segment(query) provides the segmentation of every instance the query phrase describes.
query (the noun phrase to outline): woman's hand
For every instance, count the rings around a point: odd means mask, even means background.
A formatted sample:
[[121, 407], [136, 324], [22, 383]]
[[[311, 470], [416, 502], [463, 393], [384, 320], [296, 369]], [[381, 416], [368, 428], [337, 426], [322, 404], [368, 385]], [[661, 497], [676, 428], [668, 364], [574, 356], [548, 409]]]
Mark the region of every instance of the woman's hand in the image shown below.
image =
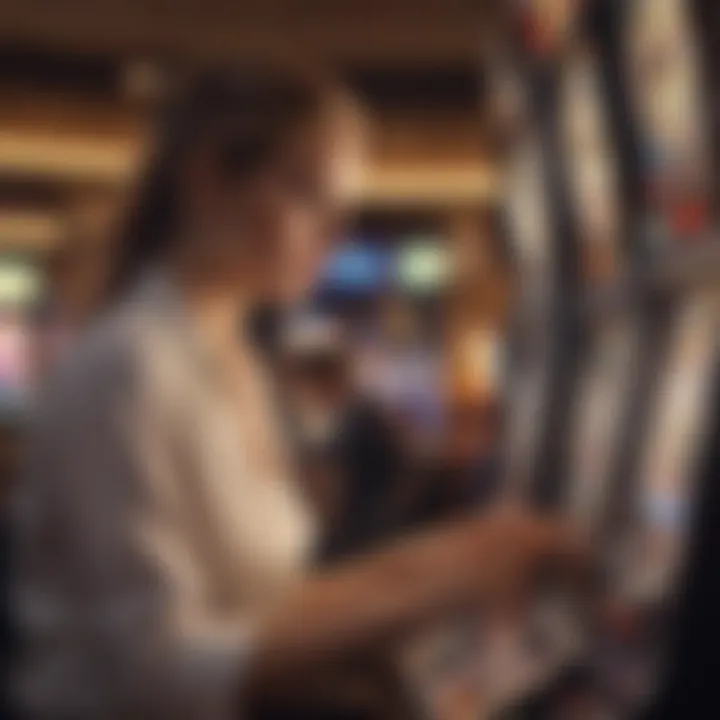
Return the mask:
[[581, 544], [567, 524], [518, 508], [501, 508], [484, 515], [396, 543], [385, 550], [363, 556], [307, 579], [287, 601], [266, 618], [258, 632], [250, 685], [256, 688], [277, 688], [299, 672], [373, 648], [392, 644], [462, 610], [516, 609], [527, 598], [537, 581], [552, 570], [559, 579], [575, 577], [584, 564]]
[[567, 521], [542, 515], [525, 508], [503, 506], [474, 520], [462, 530], [458, 543], [458, 571], [468, 575], [467, 593], [482, 604], [516, 606], [524, 603], [538, 586], [548, 582], [579, 590], [587, 573], [589, 556], [580, 536]]

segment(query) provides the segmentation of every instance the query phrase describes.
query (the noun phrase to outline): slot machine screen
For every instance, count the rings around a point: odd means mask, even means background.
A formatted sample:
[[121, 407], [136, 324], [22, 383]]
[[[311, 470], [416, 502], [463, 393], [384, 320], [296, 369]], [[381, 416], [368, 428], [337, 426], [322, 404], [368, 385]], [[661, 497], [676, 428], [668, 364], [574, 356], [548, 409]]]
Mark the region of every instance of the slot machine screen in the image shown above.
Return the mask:
[[597, 57], [590, 47], [580, 46], [573, 50], [564, 70], [560, 104], [560, 119], [563, 154], [578, 225], [580, 244], [580, 272], [586, 282], [602, 282], [616, 276], [620, 268], [619, 238], [618, 157], [610, 137], [609, 124], [604, 103], [608, 100], [603, 88]]
[[547, 338], [537, 338], [534, 345], [525, 336], [522, 340], [525, 347], [516, 350], [512, 368], [508, 374], [507, 390], [508, 398], [508, 426], [505, 440], [506, 444], [504, 455], [508, 478], [512, 489], [523, 492], [531, 483], [543, 419], [548, 399], [548, 387], [551, 363], [551, 348]]
[[623, 416], [635, 373], [638, 334], [629, 318], [617, 319], [598, 329], [591, 352], [589, 364], [580, 382], [577, 420], [573, 425], [571, 440], [569, 503], [570, 510], [592, 526], [598, 522], [606, 508], [608, 484], [612, 470], [612, 464], [617, 455]]
[[636, 509], [641, 540], [636, 546], [640, 553], [637, 562], [642, 571], [635, 575], [635, 589], [641, 596], [650, 595], [656, 597], [667, 589], [681, 562], [694, 476], [699, 453], [707, 430], [713, 368], [717, 359], [719, 331], [720, 294], [715, 293], [691, 299], [676, 319], [668, 360], [657, 395], [655, 411], [651, 416], [649, 440], [641, 461]]
[[707, 229], [709, 217], [708, 202], [711, 169], [706, 141], [706, 116], [699, 73], [700, 63], [698, 44], [691, 21], [689, 3], [685, 0], [632, 0], [629, 5], [627, 30], [624, 45], [632, 108], [638, 123], [641, 137], [641, 150], [647, 209], [650, 214], [648, 245], [652, 250], [661, 250], [697, 239]]
[[546, 184], [543, 169], [543, 155], [538, 139], [529, 132], [520, 142], [509, 164], [506, 192], [506, 212], [509, 229], [516, 250], [523, 291], [529, 303], [546, 298], [552, 285], [551, 230], [547, 199], [545, 192]]
[[529, 131], [520, 144], [511, 162], [507, 186], [506, 205], [510, 237], [517, 250], [521, 296], [517, 338], [511, 353], [513, 366], [509, 374], [508, 390], [508, 406], [509, 418], [505, 452], [509, 478], [512, 486], [525, 487], [532, 472], [543, 415], [547, 400], [546, 394], [552, 356], [550, 324], [552, 320], [548, 302], [553, 285], [549, 210], [545, 193], [542, 152], [534, 135]]

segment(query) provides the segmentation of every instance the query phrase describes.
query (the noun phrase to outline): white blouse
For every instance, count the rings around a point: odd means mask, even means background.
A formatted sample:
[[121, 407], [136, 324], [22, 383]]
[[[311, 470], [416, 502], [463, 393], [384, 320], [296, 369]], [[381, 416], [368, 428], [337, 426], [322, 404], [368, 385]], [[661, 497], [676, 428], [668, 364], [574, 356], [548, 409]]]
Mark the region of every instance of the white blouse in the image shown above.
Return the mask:
[[142, 282], [130, 300], [91, 331], [51, 383], [33, 434], [29, 471], [18, 492], [18, 594], [16, 600], [26, 654], [17, 682], [19, 701], [30, 717], [219, 719], [236, 716], [243, 669], [259, 617], [287, 594], [302, 573], [314, 535], [309, 513], [290, 481], [269, 414], [270, 401], [260, 374], [252, 381], [233, 385], [198, 336], [170, 282], [157, 275]]

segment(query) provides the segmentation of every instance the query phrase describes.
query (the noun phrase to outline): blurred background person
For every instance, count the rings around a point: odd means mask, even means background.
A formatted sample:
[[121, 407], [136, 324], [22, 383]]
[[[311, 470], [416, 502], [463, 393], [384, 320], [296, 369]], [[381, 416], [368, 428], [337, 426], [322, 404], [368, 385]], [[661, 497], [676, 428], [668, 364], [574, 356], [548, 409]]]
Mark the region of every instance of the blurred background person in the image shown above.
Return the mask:
[[400, 435], [405, 448], [413, 454], [423, 456], [428, 454], [434, 446], [444, 423], [444, 401], [442, 349], [437, 338], [431, 339], [432, 334], [422, 321], [422, 311], [407, 298], [392, 293], [379, 299], [375, 313], [376, 329], [372, 339], [366, 340], [362, 361], [359, 365], [360, 379], [369, 393], [375, 396]]
[[407, 468], [407, 459], [396, 427], [390, 423], [379, 405], [358, 381], [359, 369], [347, 340], [339, 325], [328, 318], [316, 318], [296, 325], [286, 340], [286, 391], [301, 453], [309, 462], [305, 481], [318, 480], [313, 489], [321, 507], [328, 507], [332, 521], [321, 555], [326, 560], [368, 549], [401, 528], [399, 500]]
[[502, 469], [499, 454], [501, 446], [502, 428], [501, 412], [496, 401], [456, 404], [449, 410], [447, 429], [438, 456], [432, 461], [423, 461], [417, 469], [419, 477], [415, 482], [415, 495], [409, 511], [411, 524], [422, 524], [449, 520], [470, 512], [476, 512], [489, 506], [497, 500], [502, 489]]
[[328, 225], [340, 202], [333, 172], [349, 150], [333, 113], [337, 97], [280, 74], [208, 74], [170, 104], [123, 237], [112, 306], [82, 342], [48, 392], [33, 433], [30, 465], [18, 499], [18, 603], [24, 647], [17, 680], [20, 703], [28, 717], [138, 717], [235, 718], [257, 698], [273, 703], [307, 694], [319, 675], [324, 692], [334, 691], [332, 675], [359, 652], [421, 628], [427, 621], [513, 593], [548, 559], [567, 557], [569, 542], [565, 527], [520, 512], [473, 519], [398, 544], [320, 575], [308, 570], [307, 559], [313, 544], [313, 520], [292, 483], [288, 455], [279, 437], [265, 374], [250, 343], [238, 342], [237, 323], [259, 300], [293, 297], [307, 288], [317, 267]]

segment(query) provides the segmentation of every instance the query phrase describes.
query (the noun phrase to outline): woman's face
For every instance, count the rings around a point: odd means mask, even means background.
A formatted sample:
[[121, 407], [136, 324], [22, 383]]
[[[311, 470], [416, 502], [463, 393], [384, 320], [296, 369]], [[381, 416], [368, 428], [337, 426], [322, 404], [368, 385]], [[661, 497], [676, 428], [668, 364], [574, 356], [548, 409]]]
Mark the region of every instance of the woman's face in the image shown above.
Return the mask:
[[358, 162], [350, 155], [354, 151], [339, 123], [330, 121], [301, 128], [289, 139], [277, 158], [251, 180], [235, 182], [218, 180], [210, 192], [201, 193], [195, 216], [200, 218], [201, 260], [216, 276], [235, 284], [254, 300], [291, 301], [306, 293], [314, 283], [340, 219], [345, 201], [341, 173], [349, 164]]

